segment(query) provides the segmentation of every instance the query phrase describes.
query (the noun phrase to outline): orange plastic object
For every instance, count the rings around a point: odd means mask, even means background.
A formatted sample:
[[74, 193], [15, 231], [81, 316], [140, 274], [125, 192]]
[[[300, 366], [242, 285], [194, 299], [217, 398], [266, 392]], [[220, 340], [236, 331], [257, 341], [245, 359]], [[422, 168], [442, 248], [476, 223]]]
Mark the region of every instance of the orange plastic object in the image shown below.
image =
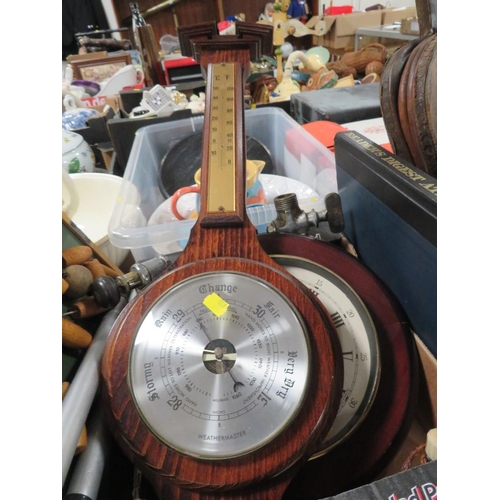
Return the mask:
[[335, 135], [339, 132], [347, 131], [348, 129], [334, 122], [323, 120], [312, 122], [301, 125], [306, 130], [325, 146], [333, 152], [334, 150], [334, 141]]

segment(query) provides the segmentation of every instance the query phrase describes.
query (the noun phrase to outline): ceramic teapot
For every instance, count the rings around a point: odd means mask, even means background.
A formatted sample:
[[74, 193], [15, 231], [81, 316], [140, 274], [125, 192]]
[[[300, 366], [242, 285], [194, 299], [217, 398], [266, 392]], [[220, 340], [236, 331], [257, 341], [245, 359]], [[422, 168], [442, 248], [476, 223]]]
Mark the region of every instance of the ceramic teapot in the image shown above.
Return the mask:
[[69, 173], [93, 172], [95, 168], [95, 156], [89, 145], [80, 134], [74, 132], [63, 130], [62, 133], [62, 167]]

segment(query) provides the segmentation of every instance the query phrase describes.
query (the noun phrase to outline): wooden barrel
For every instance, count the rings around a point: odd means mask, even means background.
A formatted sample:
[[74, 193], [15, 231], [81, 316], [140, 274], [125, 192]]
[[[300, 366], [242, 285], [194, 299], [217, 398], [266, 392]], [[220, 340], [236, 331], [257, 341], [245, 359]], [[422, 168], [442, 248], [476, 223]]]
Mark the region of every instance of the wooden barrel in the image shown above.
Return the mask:
[[402, 46], [395, 51], [386, 66], [382, 74], [380, 88], [380, 97], [381, 109], [388, 136], [394, 153], [432, 176], [437, 178], [437, 33], [431, 33], [425, 36], [420, 37]]

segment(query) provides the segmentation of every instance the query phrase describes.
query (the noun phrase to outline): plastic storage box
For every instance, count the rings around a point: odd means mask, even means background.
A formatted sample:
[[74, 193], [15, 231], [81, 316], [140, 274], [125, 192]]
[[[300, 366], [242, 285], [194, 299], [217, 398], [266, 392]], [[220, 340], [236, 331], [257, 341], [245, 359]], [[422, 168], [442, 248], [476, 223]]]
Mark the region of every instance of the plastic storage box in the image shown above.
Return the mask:
[[[147, 126], [137, 131], [124, 174], [124, 181], [112, 214], [108, 228], [111, 242], [117, 247], [130, 249], [136, 263], [161, 254], [175, 254], [183, 249], [195, 220], [171, 220], [161, 223], [152, 223], [152, 216], [166, 201], [158, 185], [158, 173], [164, 155], [181, 140], [202, 130], [204, 115], [190, 118]], [[301, 208], [306, 211], [324, 209], [324, 198], [328, 193], [337, 192], [337, 180], [334, 154], [279, 108], [245, 110], [245, 134], [260, 142], [267, 148], [273, 159], [277, 180], [284, 180], [280, 176], [307, 185], [311, 190], [306, 198], [302, 192], [297, 194]], [[247, 213], [259, 232], [265, 232], [265, 226], [275, 218], [274, 196], [268, 196], [266, 206], [248, 208]]]

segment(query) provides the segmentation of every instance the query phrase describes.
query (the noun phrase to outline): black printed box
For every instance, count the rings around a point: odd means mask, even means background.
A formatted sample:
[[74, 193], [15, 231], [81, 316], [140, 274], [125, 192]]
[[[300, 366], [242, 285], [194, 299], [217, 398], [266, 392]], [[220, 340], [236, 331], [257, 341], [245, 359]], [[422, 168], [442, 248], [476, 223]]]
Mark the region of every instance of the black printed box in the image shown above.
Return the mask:
[[324, 500], [437, 500], [437, 461], [433, 461], [428, 463], [388, 477]]
[[354, 245], [361, 259], [392, 291], [399, 300], [409, 319], [414, 331], [437, 358], [437, 180], [353, 130], [336, 134], [334, 143], [338, 184], [344, 215], [346, 235]]

